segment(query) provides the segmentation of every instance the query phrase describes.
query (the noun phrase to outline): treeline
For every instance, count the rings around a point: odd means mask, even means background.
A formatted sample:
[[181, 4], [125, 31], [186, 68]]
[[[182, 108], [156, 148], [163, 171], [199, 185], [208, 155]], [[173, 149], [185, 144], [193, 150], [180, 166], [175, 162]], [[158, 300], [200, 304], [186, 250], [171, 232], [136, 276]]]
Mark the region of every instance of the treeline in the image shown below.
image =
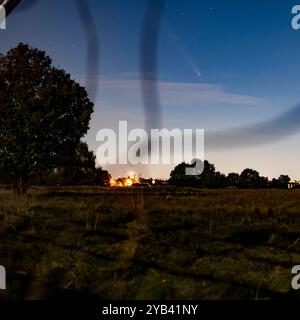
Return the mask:
[[[91, 186], [103, 186], [108, 184], [111, 177], [108, 171], [96, 167], [95, 156], [93, 152], [89, 151], [87, 143], [83, 142], [80, 142], [72, 156], [65, 159], [62, 163], [62, 165], [46, 170], [38, 172], [30, 177], [28, 184], [38, 186], [42, 185], [49, 186], [65, 185], [82, 186], [86, 185]], [[0, 184], [13, 185], [16, 178], [12, 174], [4, 172], [0, 170]]]
[[247, 168], [248, 169], [243, 170], [241, 174], [235, 173], [230, 173], [226, 175], [216, 170], [214, 165], [205, 160], [203, 164], [204, 168], [201, 174], [192, 176], [186, 175], [186, 168], [193, 168], [194, 164], [181, 163], [174, 168], [170, 175], [169, 184], [179, 186], [207, 188], [236, 188], [249, 189], [270, 188], [287, 189], [290, 178], [288, 175], [281, 175], [276, 179], [269, 181], [267, 177], [260, 176], [259, 172], [255, 170]]

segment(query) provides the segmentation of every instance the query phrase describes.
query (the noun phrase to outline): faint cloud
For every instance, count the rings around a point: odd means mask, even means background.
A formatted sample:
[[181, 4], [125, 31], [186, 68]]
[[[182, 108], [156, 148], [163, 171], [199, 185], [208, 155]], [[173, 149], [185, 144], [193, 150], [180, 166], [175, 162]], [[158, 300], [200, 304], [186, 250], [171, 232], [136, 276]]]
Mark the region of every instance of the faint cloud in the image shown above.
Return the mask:
[[[232, 92], [228, 92], [223, 86], [217, 84], [205, 83], [170, 82], [170, 81], [159, 80], [157, 83], [162, 101], [163, 105], [172, 103], [176, 104], [180, 103], [184, 103], [185, 105], [200, 102], [211, 102], [227, 104], [256, 106], [267, 103], [265, 99], [253, 96], [240, 94]], [[99, 77], [100, 95], [105, 92], [106, 93], [113, 91], [114, 95], [121, 94], [119, 95], [125, 94], [133, 98], [133, 97], [140, 98], [141, 80], [134, 78], [133, 72], [121, 75], [107, 75]], [[151, 84], [151, 80], [142, 80], [144, 84]]]

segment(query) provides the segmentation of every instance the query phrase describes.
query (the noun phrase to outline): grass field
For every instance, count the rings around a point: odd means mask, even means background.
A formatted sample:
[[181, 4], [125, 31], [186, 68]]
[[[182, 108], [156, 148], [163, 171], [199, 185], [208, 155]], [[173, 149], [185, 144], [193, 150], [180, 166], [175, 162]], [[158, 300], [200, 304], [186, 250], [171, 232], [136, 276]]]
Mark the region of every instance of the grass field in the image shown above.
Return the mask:
[[112, 188], [32, 188], [26, 197], [19, 197], [4, 188], [0, 193], [0, 264], [5, 266], [8, 274], [8, 290], [0, 292], [0, 298], [29, 299], [63, 297], [93, 297], [115, 299], [300, 299], [300, 293], [291, 289], [292, 267], [300, 262], [300, 190], [207, 190], [166, 187], [113, 189]]

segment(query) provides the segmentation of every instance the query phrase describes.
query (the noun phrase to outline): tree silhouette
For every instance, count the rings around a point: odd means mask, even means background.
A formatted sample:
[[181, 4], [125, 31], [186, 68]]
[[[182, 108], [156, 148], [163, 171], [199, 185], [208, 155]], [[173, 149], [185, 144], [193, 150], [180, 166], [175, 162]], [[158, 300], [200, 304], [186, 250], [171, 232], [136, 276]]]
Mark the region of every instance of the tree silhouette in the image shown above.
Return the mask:
[[44, 51], [32, 48], [22, 43], [15, 48], [11, 49], [6, 55], [0, 54], [0, 172], [11, 178], [15, 188], [20, 194], [26, 191], [31, 177], [44, 171], [70, 161], [81, 138], [87, 131], [90, 118], [93, 108], [93, 103], [89, 100], [86, 90], [77, 83], [64, 71], [54, 67], [50, 58]]
[[240, 187], [243, 188], [263, 188], [268, 187], [268, 179], [264, 177], [261, 177], [257, 171], [252, 169], [246, 168], [248, 169], [243, 170], [243, 171], [240, 176], [239, 183]]
[[93, 152], [88, 149], [88, 145], [84, 142], [80, 142], [75, 151], [74, 155], [67, 164], [63, 166], [50, 169], [44, 172], [33, 177], [30, 182], [35, 185], [76, 185], [101, 186], [108, 185], [111, 178], [110, 174], [105, 170], [99, 167], [96, 167], [95, 156]]
[[238, 187], [239, 185], [239, 181], [240, 177], [238, 173], [229, 173], [227, 177], [226, 178], [227, 182], [226, 180], [226, 185], [229, 187]]
[[88, 185], [93, 181], [96, 170], [95, 163], [95, 156], [93, 152], [89, 151], [87, 143], [83, 142], [80, 142], [75, 151], [74, 157], [73, 157], [68, 165], [62, 168], [61, 174], [63, 175], [65, 183], [70, 185], [79, 183]]
[[[237, 173], [230, 173], [226, 176], [218, 171], [216, 171], [214, 165], [205, 160], [204, 163], [204, 169], [202, 173], [198, 175], [192, 176], [187, 176], [185, 173], [185, 169], [188, 167], [193, 167], [193, 164], [182, 163], [176, 166], [170, 175], [169, 183], [173, 185], [182, 186], [196, 187], [211, 188], [224, 188], [228, 187], [247, 188], [262, 188], [275, 187], [275, 185], [270, 184], [267, 178], [262, 176], [255, 170], [249, 168], [244, 170], [240, 175]], [[276, 187], [280, 186], [286, 188], [289, 181], [289, 177], [283, 175], [276, 181]]]
[[289, 176], [287, 175], [280, 175], [277, 180], [275, 177], [271, 182], [270, 185], [273, 188], [285, 189], [288, 188], [288, 184], [290, 181], [291, 180]]
[[185, 169], [195, 167], [194, 163], [190, 164], [184, 163], [178, 164], [171, 173], [170, 176], [169, 183], [175, 185], [187, 186], [194, 187], [208, 187], [206, 188], [214, 187], [218, 187], [216, 184], [216, 176], [220, 181], [225, 177], [220, 174], [215, 172], [215, 166], [206, 160], [205, 160], [203, 164], [203, 171], [201, 174], [193, 176], [186, 175]]

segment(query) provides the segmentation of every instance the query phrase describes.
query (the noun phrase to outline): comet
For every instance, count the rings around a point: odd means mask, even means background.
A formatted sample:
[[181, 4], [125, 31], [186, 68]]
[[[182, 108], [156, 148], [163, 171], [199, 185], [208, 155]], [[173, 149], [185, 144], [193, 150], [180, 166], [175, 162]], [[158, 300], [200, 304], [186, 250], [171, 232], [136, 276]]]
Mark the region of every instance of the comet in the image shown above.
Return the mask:
[[177, 46], [179, 50], [179, 51], [185, 59], [188, 64], [189, 64], [191, 68], [197, 76], [198, 77], [201, 79], [202, 77], [202, 75], [196, 64], [190, 55], [187, 51], [178, 40], [177, 42]]
[[169, 37], [172, 39], [178, 50], [183, 57], [196, 75], [200, 80], [202, 77], [202, 75], [197, 65], [191, 56], [186, 49], [179, 40], [174, 33], [169, 30], [168, 33]]

